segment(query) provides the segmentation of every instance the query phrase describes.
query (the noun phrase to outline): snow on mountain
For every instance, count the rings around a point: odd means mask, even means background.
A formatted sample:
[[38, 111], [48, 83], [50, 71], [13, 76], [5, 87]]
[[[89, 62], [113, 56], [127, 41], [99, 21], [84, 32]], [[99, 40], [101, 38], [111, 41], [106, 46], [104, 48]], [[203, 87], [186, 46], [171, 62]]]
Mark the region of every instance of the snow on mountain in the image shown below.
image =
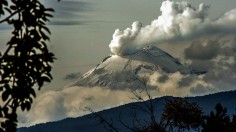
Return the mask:
[[122, 56], [115, 55], [111, 55], [107, 57], [99, 64], [97, 66], [86, 73], [76, 81], [71, 83], [66, 87], [77, 86], [90, 86], [88, 87], [98, 86], [116, 88], [135, 88], [140, 85], [141, 82], [139, 80], [135, 80], [129, 81], [130, 79], [134, 78], [143, 78], [149, 76], [157, 71], [167, 73], [172, 73], [179, 72], [182, 74], [204, 74], [205, 72], [196, 71], [181, 64], [180, 61], [164, 51], [156, 47], [152, 46], [148, 46], [131, 54], [127, 54]]

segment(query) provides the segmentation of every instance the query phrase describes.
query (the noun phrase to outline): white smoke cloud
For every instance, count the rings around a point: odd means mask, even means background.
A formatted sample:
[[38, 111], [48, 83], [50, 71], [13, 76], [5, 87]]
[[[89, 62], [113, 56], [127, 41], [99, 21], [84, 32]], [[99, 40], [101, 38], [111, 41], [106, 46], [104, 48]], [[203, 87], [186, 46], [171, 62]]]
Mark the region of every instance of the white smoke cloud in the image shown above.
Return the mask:
[[146, 45], [155, 44], [159, 44], [171, 41], [183, 39], [190, 39], [202, 36], [208, 34], [213, 34], [223, 32], [235, 32], [236, 26], [236, 9], [233, 9], [227, 12], [216, 20], [212, 20], [207, 17], [208, 13], [209, 7], [208, 5], [200, 4], [198, 8], [196, 9], [190, 4], [186, 1], [178, 2], [168, 0], [163, 2], [160, 9], [162, 13], [156, 20], [153, 20], [151, 24], [143, 27], [141, 23], [137, 21], [133, 23], [131, 28], [128, 28], [123, 31], [119, 29], [116, 30], [113, 35], [113, 39], [109, 46], [112, 53], [119, 55], [124, 55], [132, 53]]

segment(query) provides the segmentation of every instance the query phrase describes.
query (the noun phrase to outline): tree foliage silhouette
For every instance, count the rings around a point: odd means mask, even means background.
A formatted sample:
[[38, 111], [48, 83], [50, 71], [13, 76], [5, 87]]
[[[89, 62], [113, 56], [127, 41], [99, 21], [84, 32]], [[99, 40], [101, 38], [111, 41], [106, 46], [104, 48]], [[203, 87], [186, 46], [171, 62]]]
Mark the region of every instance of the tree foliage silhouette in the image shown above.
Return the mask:
[[176, 97], [171, 100], [166, 100], [166, 101], [162, 115], [161, 120], [163, 124], [165, 129], [173, 130], [173, 129], [177, 128], [178, 130], [182, 130], [187, 129], [187, 130], [200, 128], [198, 127], [201, 126], [203, 119], [203, 113], [201, 108], [195, 103], [188, 102], [187, 99], [183, 98]]
[[[215, 132], [236, 132], [236, 112], [232, 117], [232, 122], [227, 114], [227, 109], [220, 104], [215, 105], [216, 113], [212, 112], [208, 115], [204, 115], [201, 108], [199, 107], [197, 103], [188, 101], [187, 98], [175, 97], [171, 99], [166, 100], [163, 111], [162, 113], [158, 113], [162, 116], [159, 122], [155, 120], [155, 116], [153, 112], [156, 112], [153, 106], [155, 105], [154, 101], [146, 89], [144, 93], [148, 95], [148, 99], [146, 101], [142, 96], [141, 91], [133, 91], [134, 99], [140, 102], [145, 104], [143, 105], [135, 104], [131, 104], [131, 115], [130, 120], [131, 124], [126, 122], [122, 120], [121, 111], [119, 115], [119, 122], [124, 128], [115, 126], [119, 123], [114, 123], [112, 119], [108, 120], [104, 118], [101, 114], [95, 112], [90, 109], [88, 110], [92, 113], [91, 115], [98, 119], [99, 123], [102, 124], [107, 131], [119, 131], [126, 130], [134, 132], [161, 132], [186, 131], [186, 130], [190, 131]], [[144, 112], [147, 113], [147, 116], [150, 116], [149, 120], [144, 119], [139, 117], [140, 112]]]
[[51, 69], [51, 65], [55, 59], [54, 54], [49, 51], [47, 47], [46, 43], [49, 39], [50, 31], [46, 26], [46, 22], [53, 16], [51, 14], [54, 10], [51, 8], [46, 8], [40, 1], [36, 0], [0, 0], [0, 24], [5, 23], [13, 27], [13, 29], [10, 41], [7, 42], [6, 49], [0, 56], [0, 91], [2, 102], [0, 108], [0, 131], [16, 131], [17, 121], [17, 109], [19, 108], [23, 111], [30, 110], [33, 100], [36, 96], [35, 89], [36, 88], [40, 89], [45, 82], [49, 82], [53, 79], [50, 73]]
[[230, 118], [227, 114], [227, 108], [223, 107], [219, 102], [215, 107], [215, 114], [213, 111], [206, 117], [206, 121], [203, 125], [202, 128], [203, 126], [202, 132], [230, 132]]
[[232, 132], [236, 132], [236, 111], [235, 109], [235, 113], [232, 118], [231, 126], [231, 130]]
[[[137, 105], [133, 104], [131, 106], [131, 116], [133, 124], [133, 126], [132, 127], [125, 124], [121, 119], [121, 118], [119, 119], [120, 121], [123, 125], [124, 126], [130, 130], [136, 132], [164, 132], [164, 130], [160, 123], [156, 120], [155, 112], [155, 103], [153, 99], [148, 90], [147, 85], [145, 80], [138, 80], [144, 85], [144, 89], [137, 89], [133, 91], [132, 92], [134, 96], [135, 97], [131, 98], [142, 103], [144, 106]], [[138, 118], [137, 112], [138, 113], [140, 114], [140, 112], [148, 115], [150, 120], [151, 121], [147, 121], [143, 119]], [[147, 96], [147, 100], [146, 101], [142, 95], [142, 92]]]

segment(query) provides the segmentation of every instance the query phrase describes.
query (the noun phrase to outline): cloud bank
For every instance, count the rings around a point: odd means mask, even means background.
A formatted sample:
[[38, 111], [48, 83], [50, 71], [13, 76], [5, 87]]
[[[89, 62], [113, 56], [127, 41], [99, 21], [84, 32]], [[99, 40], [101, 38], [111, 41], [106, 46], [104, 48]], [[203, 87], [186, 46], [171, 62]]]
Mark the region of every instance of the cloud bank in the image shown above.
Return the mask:
[[95, 110], [99, 110], [109, 108], [127, 103], [131, 101], [130, 96], [130, 92], [119, 90], [114, 91], [110, 89], [106, 88], [96, 87], [92, 88], [80, 87], [72, 87], [68, 88], [64, 88], [63, 90], [57, 91], [48, 91], [38, 96], [35, 100], [31, 110], [29, 112], [19, 113], [19, 126], [28, 126], [40, 123], [58, 120], [68, 117], [73, 117], [80, 116], [86, 114], [90, 113], [88, 112], [83, 111], [84, 107], [89, 107]]
[[202, 38], [195, 41], [192, 41], [189, 46], [184, 50], [184, 54], [185, 58], [191, 67], [195, 69], [203, 69], [208, 71], [208, 72], [203, 78], [203, 80], [209, 84], [212, 84], [215, 90], [219, 91], [234, 90], [236, 85], [235, 81], [236, 77], [236, 69], [235, 71], [236, 63], [236, 38], [235, 34], [226, 35], [224, 34], [218, 34], [220, 35], [211, 36], [207, 36]]
[[[137, 100], [132, 99], [134, 96], [131, 89], [127, 88], [121, 89], [115, 89], [104, 87], [67, 87], [62, 90], [58, 91], [48, 91], [44, 93], [39, 95], [35, 100], [33, 104], [32, 108], [29, 112], [19, 113], [19, 126], [29, 126], [37, 124], [42, 123], [59, 120], [69, 117], [75, 117], [90, 113], [87, 111], [83, 111], [84, 107], [89, 107], [97, 111], [104, 109], [110, 108], [132, 102], [137, 101]], [[178, 96], [182, 96], [197, 95], [195, 94], [210, 92], [212, 89], [210, 84], [207, 84], [203, 81], [202, 76], [197, 76], [183, 75], [178, 72], [177, 73], [169, 74], [161, 72], [156, 72], [151, 74], [147, 80], [147, 85], [152, 86], [148, 91], [152, 97], [156, 97], [168, 95]], [[147, 99], [147, 96], [145, 92], [140, 93], [144, 99]], [[143, 91], [144, 86], [140, 86], [140, 90], [136, 90], [136, 92]], [[199, 91], [198, 87], [204, 87]]]
[[116, 29], [113, 35], [113, 38], [109, 46], [112, 53], [119, 55], [124, 55], [129, 54], [134, 52], [138, 49], [142, 48], [147, 45], [154, 44], [159, 44], [172, 41], [184, 39], [190, 39], [203, 36], [209, 34], [221, 33], [223, 32], [227, 33], [236, 31], [236, 18], [235, 13], [236, 15], [236, 9], [233, 9], [227, 12], [216, 20], [212, 20], [207, 17], [209, 8], [211, 8], [208, 5], [200, 4], [198, 8], [195, 8], [190, 4], [186, 1], [178, 2], [168, 0], [163, 2], [160, 9], [161, 15], [155, 20], [153, 20], [151, 24], [146, 26], [142, 26], [142, 23], [137, 21], [133, 23], [131, 28], [127, 28], [124, 30]]

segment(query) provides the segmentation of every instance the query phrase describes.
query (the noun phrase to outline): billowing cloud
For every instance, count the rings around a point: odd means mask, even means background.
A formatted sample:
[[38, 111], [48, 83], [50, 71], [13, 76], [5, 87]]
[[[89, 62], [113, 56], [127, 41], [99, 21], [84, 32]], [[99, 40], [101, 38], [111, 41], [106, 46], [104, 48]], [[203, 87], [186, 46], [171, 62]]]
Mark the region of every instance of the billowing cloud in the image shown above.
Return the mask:
[[200, 4], [198, 8], [194, 8], [192, 5], [185, 1], [180, 2], [176, 2], [168, 0], [163, 2], [160, 9], [162, 14], [155, 20], [153, 20], [151, 24], [146, 26], [142, 26], [141, 22], [137, 21], [133, 23], [131, 28], [127, 28], [122, 31], [120, 29], [116, 29], [113, 35], [113, 38], [109, 46], [112, 53], [119, 55], [123, 55], [132, 53], [146, 45], [155, 44], [159, 44], [167, 42], [172, 42], [176, 40], [186, 40], [199, 37], [210, 34], [223, 33], [221, 32], [228, 33], [236, 32], [236, 9], [233, 9], [227, 12], [216, 20], [212, 20], [207, 17], [209, 6], [202, 4]]
[[191, 43], [190, 46], [185, 49], [184, 54], [185, 57], [188, 62], [189, 60], [190, 67], [192, 67], [195, 69], [204, 69], [208, 71], [208, 72], [203, 78], [203, 80], [210, 84], [212, 84], [214, 88], [218, 90], [218, 91], [231, 90], [235, 89], [236, 69], [235, 71], [236, 61], [236, 42], [235, 40], [236, 36], [233, 34], [224, 35], [226, 34], [220, 34], [216, 36], [218, 37], [213, 36], [209, 36], [200, 38], [196, 43], [196, 41]]
[[217, 41], [210, 40], [206, 40], [206, 42], [202, 41], [198, 41], [200, 40], [196, 41], [193, 41], [191, 45], [189, 46], [191, 47], [186, 48], [185, 51], [185, 56], [190, 59], [208, 60], [209, 60], [217, 56], [218, 54], [219, 49], [220, 51], [220, 46]]

